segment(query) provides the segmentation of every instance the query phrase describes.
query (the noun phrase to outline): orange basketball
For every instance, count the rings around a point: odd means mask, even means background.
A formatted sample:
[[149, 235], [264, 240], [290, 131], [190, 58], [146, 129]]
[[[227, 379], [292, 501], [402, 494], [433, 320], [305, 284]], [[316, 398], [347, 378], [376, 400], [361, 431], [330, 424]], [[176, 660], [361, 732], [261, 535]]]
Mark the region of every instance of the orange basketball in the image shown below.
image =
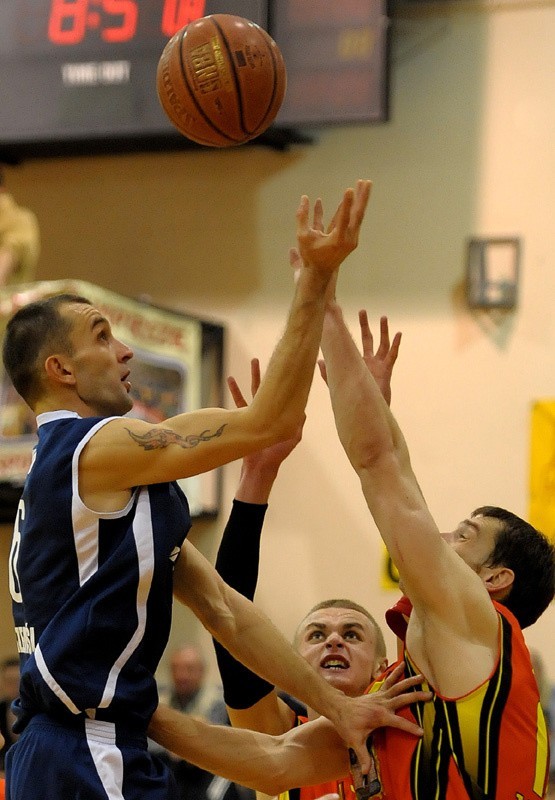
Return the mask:
[[179, 131], [194, 142], [214, 147], [227, 147], [247, 142], [264, 132], [274, 120], [283, 101], [287, 82], [286, 69], [282, 55], [275, 41], [259, 25], [241, 17], [225, 14], [212, 14], [187, 24], [169, 40], [160, 58], [157, 70], [157, 90], [162, 107], [171, 121]]

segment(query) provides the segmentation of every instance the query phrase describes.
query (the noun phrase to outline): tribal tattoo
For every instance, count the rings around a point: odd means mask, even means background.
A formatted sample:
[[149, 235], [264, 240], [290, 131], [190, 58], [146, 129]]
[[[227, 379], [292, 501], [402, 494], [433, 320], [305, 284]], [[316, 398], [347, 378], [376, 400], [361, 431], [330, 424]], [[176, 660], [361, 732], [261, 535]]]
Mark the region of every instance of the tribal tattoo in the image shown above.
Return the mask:
[[214, 432], [206, 430], [197, 435], [192, 434], [186, 436], [182, 436], [169, 429], [158, 429], [151, 431], [144, 435], [138, 435], [129, 429], [127, 430], [132, 439], [138, 444], [146, 450], [162, 449], [167, 447], [172, 444], [176, 444], [184, 449], [194, 448], [199, 444], [221, 436], [226, 424], [223, 424], [219, 429]]

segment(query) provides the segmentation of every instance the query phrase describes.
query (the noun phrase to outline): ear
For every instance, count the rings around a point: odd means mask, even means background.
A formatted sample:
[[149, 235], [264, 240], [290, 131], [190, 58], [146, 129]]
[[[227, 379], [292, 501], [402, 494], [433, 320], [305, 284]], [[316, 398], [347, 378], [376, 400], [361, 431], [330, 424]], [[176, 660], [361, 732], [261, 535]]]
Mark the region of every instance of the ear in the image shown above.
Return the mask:
[[482, 578], [489, 593], [494, 599], [507, 596], [513, 586], [515, 578], [514, 571], [508, 567], [500, 566], [494, 567], [485, 567], [482, 573]]
[[53, 383], [61, 383], [67, 385], [74, 385], [75, 381], [70, 361], [66, 356], [62, 356], [58, 354], [53, 354], [46, 359], [45, 364], [45, 372], [49, 381]]
[[388, 661], [387, 657], [380, 658], [382, 659], [377, 659], [374, 663], [372, 674], [372, 679], [376, 679], [380, 675], [387, 669], [388, 665]]

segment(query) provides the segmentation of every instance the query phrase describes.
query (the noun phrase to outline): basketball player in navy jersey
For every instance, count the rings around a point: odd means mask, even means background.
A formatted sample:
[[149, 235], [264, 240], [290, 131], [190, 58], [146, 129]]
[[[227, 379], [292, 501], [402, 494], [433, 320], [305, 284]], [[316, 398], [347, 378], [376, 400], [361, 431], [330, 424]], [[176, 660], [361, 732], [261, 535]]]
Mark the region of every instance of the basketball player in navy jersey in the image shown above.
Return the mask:
[[394, 714], [399, 700], [348, 699], [316, 675], [263, 615], [220, 580], [213, 568], [185, 538], [191, 523], [187, 503], [175, 480], [212, 469], [292, 435], [303, 415], [319, 347], [328, 281], [356, 245], [370, 192], [370, 181], [358, 181], [355, 189], [347, 190], [328, 228], [324, 231], [322, 204], [316, 201], [311, 225], [309, 199], [304, 195], [297, 213], [297, 242], [304, 259], [286, 327], [253, 403], [247, 409], [206, 409], [183, 414], [155, 425], [121, 416], [130, 410], [130, 349], [114, 337], [108, 320], [84, 298], [64, 294], [24, 306], [9, 320], [4, 343], [4, 365], [16, 389], [38, 416], [39, 436], [17, 514], [10, 560], [10, 587], [21, 666], [21, 681], [16, 730], [21, 735], [6, 759], [7, 787], [9, 800], [166, 800], [171, 794], [169, 773], [147, 752], [146, 729], [157, 702], [154, 672], [168, 640], [173, 592], [231, 652], [255, 671], [331, 719], [344, 741], [355, 749], [363, 767], [367, 764], [366, 735], [378, 724], [399, 724], [405, 729], [417, 729]]

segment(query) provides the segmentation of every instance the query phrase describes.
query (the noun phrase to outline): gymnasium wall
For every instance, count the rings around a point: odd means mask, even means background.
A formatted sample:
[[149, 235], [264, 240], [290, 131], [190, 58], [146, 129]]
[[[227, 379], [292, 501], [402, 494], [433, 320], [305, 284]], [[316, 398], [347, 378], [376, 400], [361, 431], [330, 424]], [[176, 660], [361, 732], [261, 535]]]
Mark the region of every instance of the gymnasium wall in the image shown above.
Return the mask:
[[[286, 252], [294, 240], [295, 211], [301, 194], [321, 195], [328, 212], [359, 175], [375, 182], [359, 250], [343, 266], [338, 293], [355, 336], [358, 308], [367, 307], [375, 329], [381, 314], [388, 314], [393, 331], [404, 331], [401, 353], [394, 377], [392, 406], [408, 440], [420, 484], [441, 529], [451, 528], [477, 506], [494, 503], [527, 515], [531, 403], [555, 395], [555, 180], [555, 49], [555, 2], [548, 0], [408, 4], [394, 20], [390, 123], [374, 127], [356, 126], [317, 131], [315, 144], [280, 153], [254, 147], [218, 152], [191, 152], [30, 161], [6, 171], [6, 181], [18, 200], [37, 211], [44, 239], [38, 279], [82, 278], [130, 296], [149, 294], [154, 301], [221, 321], [227, 326], [226, 369], [248, 387], [249, 359], [256, 354], [265, 364], [282, 330], [292, 289]], [[397, 594], [380, 586], [383, 552], [355, 478], [337, 441], [325, 388], [317, 376], [310, 396], [303, 442], [282, 469], [268, 513], [257, 602], [289, 637], [306, 609], [327, 596], [347, 596], [369, 607], [379, 619]], [[468, 236], [522, 236], [523, 252], [519, 305], [515, 313], [498, 318], [468, 312], [461, 292]], [[239, 473], [239, 463], [224, 470], [224, 510], [219, 520], [195, 524], [191, 539], [213, 559]], [[542, 653], [551, 679], [555, 681], [554, 611], [552, 607], [526, 637]], [[0, 656], [13, 650], [5, 564], [10, 530], [2, 529]], [[171, 645], [189, 636], [210, 644], [186, 610], [176, 609]], [[393, 635], [387, 637], [390, 657], [394, 656]]]

